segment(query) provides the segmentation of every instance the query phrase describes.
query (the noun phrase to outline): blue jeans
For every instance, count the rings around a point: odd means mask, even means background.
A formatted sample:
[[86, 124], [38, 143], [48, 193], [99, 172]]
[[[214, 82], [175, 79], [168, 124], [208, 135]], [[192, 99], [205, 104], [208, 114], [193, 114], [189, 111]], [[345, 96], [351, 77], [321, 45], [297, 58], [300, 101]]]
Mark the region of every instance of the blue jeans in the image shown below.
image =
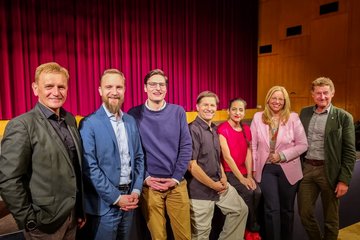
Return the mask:
[[[131, 228], [133, 220], [134, 210], [130, 211], [124, 211], [120, 210], [118, 206], [112, 206], [108, 212], [104, 216], [91, 215], [87, 214], [86, 219], [86, 224], [83, 229], [81, 229], [78, 239], [89, 240], [125, 240], [130, 239]], [[128, 194], [125, 190], [125, 192], [122, 191], [121, 194]]]

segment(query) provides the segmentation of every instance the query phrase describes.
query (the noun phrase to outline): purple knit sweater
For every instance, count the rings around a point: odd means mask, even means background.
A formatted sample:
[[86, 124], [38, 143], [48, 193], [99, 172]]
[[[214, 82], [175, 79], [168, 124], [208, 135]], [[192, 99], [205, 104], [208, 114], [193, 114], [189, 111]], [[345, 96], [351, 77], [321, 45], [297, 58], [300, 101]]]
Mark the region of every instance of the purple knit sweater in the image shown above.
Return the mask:
[[144, 151], [146, 162], [146, 177], [150, 176], [168, 178], [174, 178], [180, 181], [183, 177], [188, 167], [188, 163], [191, 159], [192, 153], [192, 143], [186, 119], [186, 115], [184, 109], [177, 105], [167, 103], [165, 108], [159, 111], [152, 111], [146, 108], [144, 104], [130, 109], [128, 113], [136, 119], [138, 125]]

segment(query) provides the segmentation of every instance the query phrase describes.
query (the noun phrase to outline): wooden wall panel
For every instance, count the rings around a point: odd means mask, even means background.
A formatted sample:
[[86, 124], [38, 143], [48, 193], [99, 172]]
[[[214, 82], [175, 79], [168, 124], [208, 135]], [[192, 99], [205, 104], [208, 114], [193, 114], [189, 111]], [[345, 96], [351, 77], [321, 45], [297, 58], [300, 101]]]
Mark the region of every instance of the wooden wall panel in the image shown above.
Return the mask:
[[293, 26], [302, 25], [302, 36], [309, 34], [308, 22], [311, 15], [311, 8], [309, 8], [309, 2], [302, 0], [280, 0], [280, 5], [281, 11], [279, 12], [280, 16], [279, 25], [279, 38], [282, 39], [290, 38], [286, 36], [286, 29]]
[[291, 110], [295, 112], [300, 113], [300, 111], [304, 106], [308, 106], [312, 104], [312, 101], [308, 98], [310, 97], [299, 97], [291, 95], [290, 96], [291, 106]]
[[278, 14], [274, 15], [274, 12], [279, 12], [279, 1], [269, 0], [270, 1], [265, 1], [259, 4], [259, 46], [270, 44], [274, 45], [272, 46], [273, 53], [276, 53], [276, 48], [278, 36], [278, 26], [279, 16]]
[[[350, 31], [349, 32], [349, 40], [348, 44], [349, 52], [348, 61], [349, 67], [359, 67], [360, 65], [360, 30], [359, 32], [360, 26], [360, 1], [358, 0], [352, 0], [351, 3], [350, 13], [349, 26]], [[360, 79], [357, 80], [360, 81]]]
[[350, 68], [348, 72], [348, 85], [346, 90], [348, 94], [347, 95], [347, 101], [346, 110], [350, 112], [353, 116], [355, 121], [356, 120], [360, 120], [360, 67], [355, 67], [357, 68]]
[[310, 81], [308, 81], [309, 77], [307, 73], [307, 56], [300, 56], [292, 57], [282, 57], [280, 63], [279, 85], [284, 86], [290, 94], [299, 97], [308, 97], [309, 93], [310, 85]]
[[258, 108], [263, 108], [263, 106], [266, 94], [269, 89], [273, 86], [278, 84], [279, 68], [279, 56], [275, 54], [271, 55], [270, 55], [258, 58], [258, 77], [257, 96]]
[[330, 77], [334, 82], [336, 91], [334, 101], [334, 103], [340, 107], [346, 107], [347, 74], [348, 30], [348, 14], [344, 13], [345, 14], [338, 14], [329, 16], [325, 16], [312, 21], [310, 34], [311, 38], [311, 42], [309, 51], [310, 71], [310, 77], [313, 79], [322, 76]]
[[[353, 114], [355, 120], [360, 120], [360, 108], [359, 104], [360, 86], [360, 0], [339, 0], [339, 11], [332, 13], [320, 15], [320, 5], [336, 1], [334, 0], [260, 0], [259, 23], [259, 45], [273, 44], [273, 52], [269, 54], [258, 54], [258, 104], [263, 105], [264, 98], [267, 91], [272, 85], [284, 85], [289, 91], [294, 112], [306, 105], [313, 104], [310, 92], [311, 81], [320, 76], [328, 76], [334, 81], [336, 90], [333, 104], [344, 108]], [[286, 38], [286, 28], [302, 24], [302, 34]]]

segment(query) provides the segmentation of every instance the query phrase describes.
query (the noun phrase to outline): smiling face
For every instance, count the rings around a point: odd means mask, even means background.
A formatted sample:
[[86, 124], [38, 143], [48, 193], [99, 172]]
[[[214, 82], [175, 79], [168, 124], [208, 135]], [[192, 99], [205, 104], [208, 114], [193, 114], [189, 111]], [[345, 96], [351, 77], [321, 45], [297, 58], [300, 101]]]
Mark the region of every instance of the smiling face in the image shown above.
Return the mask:
[[216, 112], [217, 108], [217, 102], [215, 97], [203, 97], [200, 101], [196, 106], [198, 112], [198, 116], [202, 119], [209, 124], [210, 124]]
[[66, 101], [68, 88], [68, 81], [64, 74], [60, 73], [48, 73], [44, 72], [40, 74], [39, 79], [32, 84], [34, 95], [38, 97], [38, 101], [58, 115], [60, 114], [60, 109]]
[[283, 93], [281, 92], [283, 91], [275, 91], [271, 96], [269, 100], [268, 99], [268, 104], [272, 112], [275, 114], [279, 113], [284, 107], [285, 102], [285, 98]]
[[99, 93], [102, 98], [102, 100], [105, 104], [106, 108], [112, 113], [116, 115], [117, 114], [118, 114], [121, 107], [124, 101], [125, 85], [125, 81], [123, 77], [119, 74], [114, 73], [110, 73], [105, 75], [104, 75], [101, 80], [101, 85], [99, 88]]
[[240, 123], [240, 121], [244, 118], [245, 114], [245, 105], [243, 101], [239, 100], [236, 100], [232, 102], [230, 108], [228, 109], [229, 119], [235, 123]]
[[312, 96], [317, 107], [318, 112], [319, 111], [322, 111], [326, 109], [329, 106], [334, 95], [334, 91], [331, 90], [330, 86], [326, 85], [321, 85], [323, 86], [315, 86], [312, 91]]
[[157, 105], [162, 104], [166, 96], [167, 91], [167, 87], [166, 80], [162, 75], [152, 75], [147, 81], [147, 82], [144, 87], [144, 91], [147, 93], [148, 99], [150, 102], [150, 104], [153, 103]]

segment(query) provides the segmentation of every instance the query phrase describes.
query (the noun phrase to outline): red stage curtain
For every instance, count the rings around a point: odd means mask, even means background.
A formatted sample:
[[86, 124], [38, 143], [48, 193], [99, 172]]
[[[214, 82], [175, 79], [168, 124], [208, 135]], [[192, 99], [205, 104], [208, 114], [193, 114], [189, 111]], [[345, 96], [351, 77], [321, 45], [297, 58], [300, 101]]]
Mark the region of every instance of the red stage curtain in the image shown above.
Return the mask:
[[94, 111], [101, 103], [97, 90], [101, 73], [108, 68], [117, 68], [124, 72], [127, 86], [124, 107], [125, 112], [131, 107], [143, 103], [146, 98], [143, 88], [143, 78], [150, 69], [163, 68], [169, 79], [167, 101], [181, 105], [188, 111], [194, 110], [196, 97], [200, 91], [211, 90], [217, 93], [220, 99], [220, 109], [225, 108], [229, 99], [240, 96], [248, 102], [248, 107], [256, 107], [258, 3], [256, 0], [75, 0], [58, 0], [54, 1], [44, 0], [1, 0], [0, 5], [0, 119], [10, 119], [31, 109], [37, 101], [31, 90], [35, 69], [39, 64], [50, 61], [55, 61], [67, 68], [70, 74], [69, 93], [65, 108], [74, 114], [86, 115]]

